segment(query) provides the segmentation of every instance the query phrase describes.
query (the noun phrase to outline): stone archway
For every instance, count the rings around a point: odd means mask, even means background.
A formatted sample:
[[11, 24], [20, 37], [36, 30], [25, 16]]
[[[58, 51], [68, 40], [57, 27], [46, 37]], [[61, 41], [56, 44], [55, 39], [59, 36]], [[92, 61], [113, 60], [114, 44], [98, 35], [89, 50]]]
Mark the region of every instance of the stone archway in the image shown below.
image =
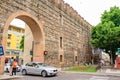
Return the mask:
[[6, 49], [7, 35], [8, 28], [11, 21], [15, 18], [21, 19], [22, 20], [28, 25], [32, 32], [33, 36], [34, 45], [33, 56], [33, 61], [42, 62], [44, 62], [44, 53], [43, 55], [45, 48], [45, 42], [43, 29], [43, 25], [42, 21], [38, 21], [37, 18], [36, 18], [33, 16], [25, 12], [21, 11], [19, 12], [13, 13], [8, 19], [5, 24], [3, 34], [4, 32], [3, 37], [2, 44], [4, 48], [5, 51]]

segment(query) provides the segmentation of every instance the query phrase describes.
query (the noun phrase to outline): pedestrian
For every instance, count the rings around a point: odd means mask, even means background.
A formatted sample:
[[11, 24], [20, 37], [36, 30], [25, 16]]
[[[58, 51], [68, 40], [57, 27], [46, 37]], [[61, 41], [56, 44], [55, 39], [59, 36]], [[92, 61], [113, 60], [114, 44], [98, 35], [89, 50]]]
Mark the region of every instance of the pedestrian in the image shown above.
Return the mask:
[[105, 64], [104, 60], [102, 59], [100, 61], [101, 63], [102, 69]]
[[5, 64], [8, 63], [9, 59], [7, 58], [5, 58]]
[[101, 71], [102, 71], [105, 64], [104, 60], [102, 59], [101, 58], [99, 62], [100, 70]]
[[11, 77], [12, 74], [12, 62], [14, 61], [14, 57], [11, 57], [10, 61], [9, 59], [10, 66], [10, 70], [9, 71]]
[[21, 65], [23, 65], [23, 58], [21, 61]]
[[14, 61], [12, 63], [12, 75], [16, 75], [16, 70], [18, 63], [15, 58]]

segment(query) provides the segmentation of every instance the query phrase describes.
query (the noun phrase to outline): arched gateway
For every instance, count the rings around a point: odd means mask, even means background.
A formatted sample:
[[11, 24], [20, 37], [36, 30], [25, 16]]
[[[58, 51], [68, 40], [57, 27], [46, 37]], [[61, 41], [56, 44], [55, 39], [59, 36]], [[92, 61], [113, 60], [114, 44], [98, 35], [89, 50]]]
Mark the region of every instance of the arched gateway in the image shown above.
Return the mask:
[[[45, 43], [44, 39], [44, 35], [43, 28], [41, 27], [43, 27], [42, 23], [39, 22], [41, 21], [39, 21], [33, 16], [32, 15], [22, 11], [21, 11], [14, 13], [11, 15], [10, 16], [7, 20], [4, 27], [3, 32], [4, 32], [2, 40], [2, 46], [4, 47], [4, 51], [6, 51], [6, 44], [8, 28], [10, 24], [11, 21], [15, 18], [21, 19], [22, 20], [28, 25], [31, 30], [33, 35], [34, 47], [33, 54], [34, 52], [33, 57], [33, 61], [43, 62], [44, 60], [44, 55], [43, 55], [45, 48], [45, 46], [44, 41]], [[1, 66], [4, 65], [4, 58], [3, 56], [1, 59], [3, 62], [3, 63], [0, 64], [0, 66], [1, 64], [0, 68], [4, 66]], [[26, 59], [28, 59], [24, 57], [24, 61]], [[2, 69], [0, 71], [3, 71], [3, 67]], [[26, 46], [25, 48], [27, 48]]]

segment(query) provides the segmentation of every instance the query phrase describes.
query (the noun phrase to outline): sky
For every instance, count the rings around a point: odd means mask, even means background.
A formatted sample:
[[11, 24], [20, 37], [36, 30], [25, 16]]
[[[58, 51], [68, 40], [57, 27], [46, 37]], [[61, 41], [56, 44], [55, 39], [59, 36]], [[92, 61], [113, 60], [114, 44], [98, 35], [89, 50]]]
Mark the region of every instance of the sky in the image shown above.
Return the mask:
[[[73, 6], [73, 9], [77, 11], [79, 14], [81, 16], [89, 23], [94, 26], [98, 24], [100, 21], [101, 13], [102, 15], [104, 11], [107, 10], [107, 12], [110, 8], [111, 7], [115, 6], [120, 7], [120, 0], [64, 0], [65, 3], [68, 3], [72, 8]], [[22, 21], [18, 19], [14, 19], [10, 24], [20, 27], [26, 26], [24, 25], [26, 24]]]
[[73, 9], [77, 11], [79, 14], [81, 16], [88, 22], [92, 25], [94, 26], [98, 24], [100, 22], [101, 14], [103, 14], [103, 13], [106, 9], [108, 11], [110, 8], [111, 7], [115, 6], [120, 7], [120, 0], [64, 0], [65, 2], [69, 4], [69, 5], [73, 7]]
[[17, 18], [13, 19], [11, 23], [9, 24], [12, 25], [19, 27], [24, 28], [25, 28], [25, 22], [19, 19], [15, 19]]

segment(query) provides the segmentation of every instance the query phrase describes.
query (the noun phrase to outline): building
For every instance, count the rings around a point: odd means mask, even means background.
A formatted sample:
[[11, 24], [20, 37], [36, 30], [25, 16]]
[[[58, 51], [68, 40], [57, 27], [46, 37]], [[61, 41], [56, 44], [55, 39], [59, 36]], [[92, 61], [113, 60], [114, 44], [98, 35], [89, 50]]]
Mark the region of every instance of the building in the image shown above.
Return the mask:
[[20, 42], [22, 38], [23, 35], [24, 37], [24, 32], [25, 32], [24, 28], [22, 28], [12, 25], [10, 25], [8, 31], [8, 35], [7, 42], [6, 47], [7, 45], [6, 54], [7, 59], [8, 58], [12, 57], [19, 58], [17, 57], [22, 58], [23, 58], [23, 52], [21, 48], [20, 50]]

